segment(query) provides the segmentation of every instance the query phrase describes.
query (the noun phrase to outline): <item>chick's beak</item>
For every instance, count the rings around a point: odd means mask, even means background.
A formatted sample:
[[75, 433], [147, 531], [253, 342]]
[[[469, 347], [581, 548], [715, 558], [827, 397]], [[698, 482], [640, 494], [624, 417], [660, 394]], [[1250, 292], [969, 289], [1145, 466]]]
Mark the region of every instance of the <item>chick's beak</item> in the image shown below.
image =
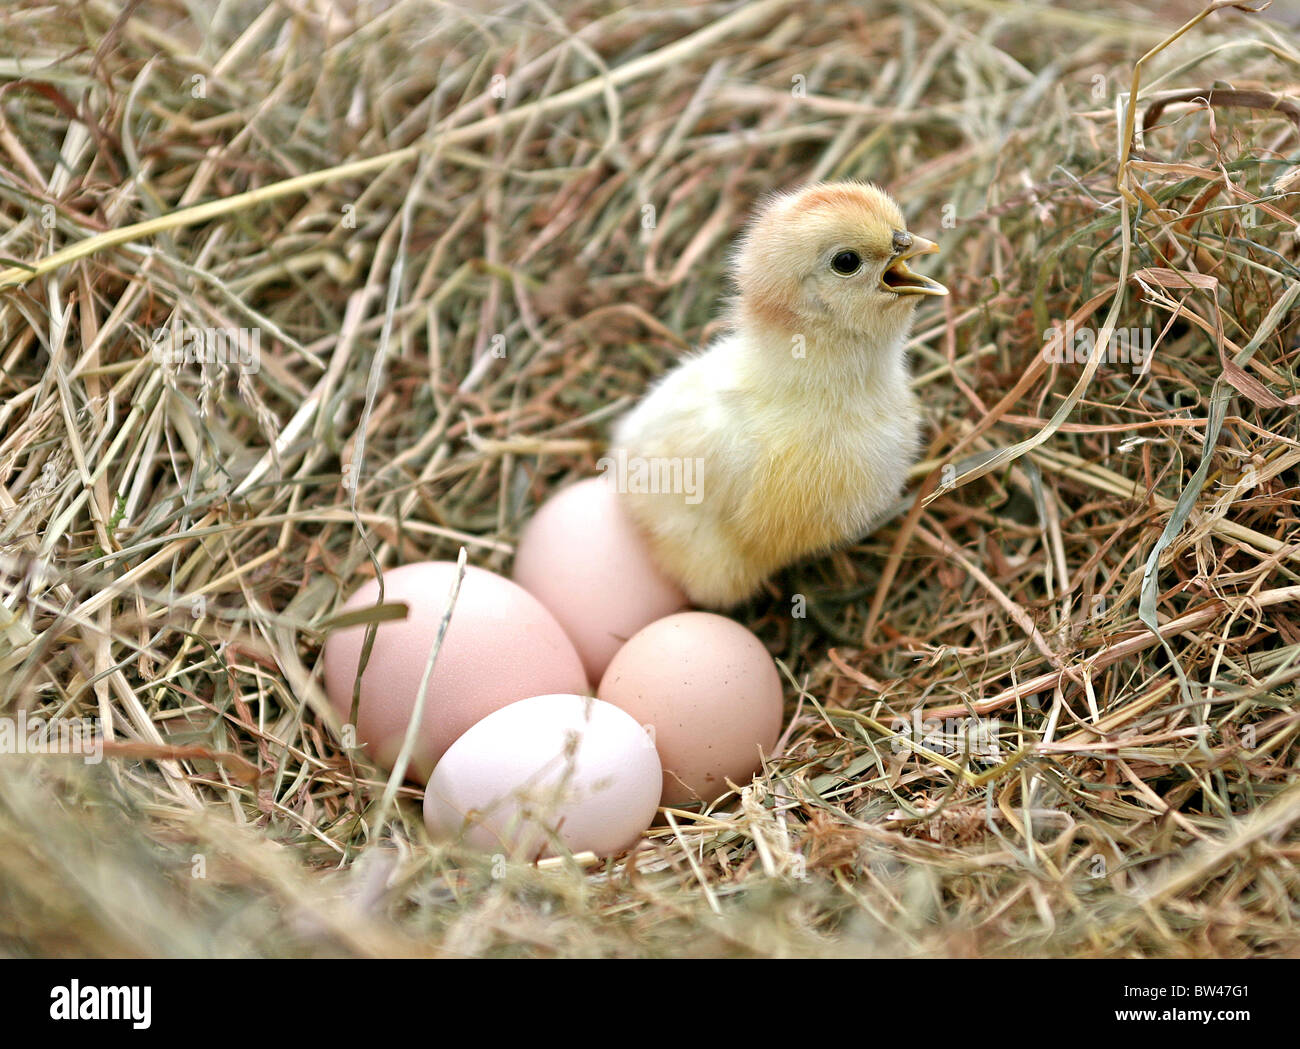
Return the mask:
[[900, 295], [921, 295], [944, 296], [948, 294], [948, 289], [934, 279], [915, 272], [906, 264], [908, 260], [921, 255], [936, 253], [940, 250], [936, 243], [914, 234], [909, 234], [911, 244], [892, 260], [881, 276], [880, 285], [883, 290]]

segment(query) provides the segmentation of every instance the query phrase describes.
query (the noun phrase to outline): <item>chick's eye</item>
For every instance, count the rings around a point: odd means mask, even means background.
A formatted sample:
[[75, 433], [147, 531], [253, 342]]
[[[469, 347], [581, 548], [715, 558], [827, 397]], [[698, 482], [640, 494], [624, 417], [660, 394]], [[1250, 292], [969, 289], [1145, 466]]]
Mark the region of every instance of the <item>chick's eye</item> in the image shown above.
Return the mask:
[[831, 261], [832, 268], [838, 275], [849, 276], [855, 273], [861, 268], [862, 260], [858, 252], [847, 250], [836, 254]]

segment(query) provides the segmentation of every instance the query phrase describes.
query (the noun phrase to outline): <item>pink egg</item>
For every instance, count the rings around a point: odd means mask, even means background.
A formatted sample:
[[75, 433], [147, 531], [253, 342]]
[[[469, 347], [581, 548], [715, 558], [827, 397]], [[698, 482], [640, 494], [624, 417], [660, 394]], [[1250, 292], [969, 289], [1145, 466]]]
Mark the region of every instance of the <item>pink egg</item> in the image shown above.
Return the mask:
[[591, 684], [597, 684], [615, 653], [636, 632], [653, 621], [687, 607], [689, 599], [655, 566], [647, 542], [620, 506], [616, 490], [603, 478], [590, 478], [567, 487], [543, 504], [521, 533], [512, 578], [542, 602], [564, 628], [579, 653]]
[[783, 724], [783, 696], [780, 677], [771, 656], [756, 636], [736, 622], [718, 614], [692, 611], [662, 618], [641, 630], [614, 656], [600, 684], [597, 697], [626, 711], [653, 732], [664, 771], [663, 806], [716, 799], [728, 790], [727, 779], [743, 787], [762, 766], [762, 757], [772, 755]]
[[[429, 680], [421, 727], [408, 772], [423, 782], [441, 756], [456, 739], [486, 715], [518, 700], [547, 693], [587, 693], [583, 664], [557, 621], [536, 599], [511, 581], [481, 568], [467, 568], [445, 638]], [[376, 761], [390, 768], [395, 762], [414, 709], [419, 687], [448, 599], [457, 568], [452, 562], [419, 562], [384, 572], [384, 603], [403, 602], [410, 606], [407, 618], [380, 623], [361, 682], [356, 738]], [[324, 645], [325, 688], [332, 705], [347, 719], [366, 629], [360, 625], [332, 631]], [[378, 598], [378, 581], [364, 583], [341, 608], [342, 612], [374, 606]]]

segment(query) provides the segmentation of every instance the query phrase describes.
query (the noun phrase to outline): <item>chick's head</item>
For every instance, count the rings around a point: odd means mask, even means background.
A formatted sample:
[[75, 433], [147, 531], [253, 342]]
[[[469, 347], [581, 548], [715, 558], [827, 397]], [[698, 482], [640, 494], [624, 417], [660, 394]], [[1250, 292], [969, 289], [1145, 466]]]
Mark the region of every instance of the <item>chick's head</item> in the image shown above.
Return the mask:
[[932, 242], [908, 232], [900, 208], [887, 193], [869, 182], [822, 183], [773, 197], [761, 206], [741, 239], [733, 263], [742, 319], [770, 331], [887, 340], [899, 339], [909, 326], [915, 305], [926, 295], [947, 295], [944, 286], [911, 270], [906, 261], [939, 250]]

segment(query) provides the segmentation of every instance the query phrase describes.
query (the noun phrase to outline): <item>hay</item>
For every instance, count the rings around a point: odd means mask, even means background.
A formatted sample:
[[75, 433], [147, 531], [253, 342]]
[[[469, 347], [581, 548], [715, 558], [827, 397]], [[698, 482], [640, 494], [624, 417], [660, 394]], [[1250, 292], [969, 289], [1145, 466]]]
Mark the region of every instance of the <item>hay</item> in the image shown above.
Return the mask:
[[[165, 3], [92, 0], [5, 8], [0, 31], [0, 712], [100, 720], [110, 738], [103, 762], [9, 754], [0, 761], [0, 899], [8, 954], [1233, 956], [1298, 952], [1300, 581], [1297, 505], [1297, 25], [1287, 12], [1218, 9], [1164, 47], [1198, 4], [1096, 4], [1087, 12], [994, 1], [694, 4], [662, 12], [580, 2], [456, 9], [414, 2], [187, 5], [203, 25]], [[791, 568], [735, 616], [760, 635], [787, 671], [790, 723], [781, 757], [755, 782], [701, 813], [674, 809], [629, 859], [521, 865], [427, 841], [418, 796], [344, 749], [316, 678], [322, 635], [342, 599], [378, 564], [457, 557], [502, 571], [525, 518], [561, 482], [592, 472], [608, 425], [684, 348], [714, 334], [727, 248], [756, 197], [809, 178], [869, 177], [894, 189], [915, 229], [943, 243], [932, 270], [955, 294], [921, 309], [912, 345], [930, 442], [908, 505], [852, 549]], [[203, 329], [246, 329], [227, 362], [171, 360], [165, 352]], [[1081, 330], [1107, 351], [1071, 362]]]

